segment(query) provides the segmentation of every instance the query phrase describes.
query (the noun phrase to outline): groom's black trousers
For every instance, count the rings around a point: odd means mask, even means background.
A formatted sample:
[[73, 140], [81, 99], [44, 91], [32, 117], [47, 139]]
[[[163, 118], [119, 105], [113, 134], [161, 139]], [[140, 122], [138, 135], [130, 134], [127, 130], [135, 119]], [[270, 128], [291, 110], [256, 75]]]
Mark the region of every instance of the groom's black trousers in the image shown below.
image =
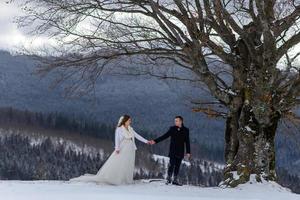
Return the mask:
[[171, 156], [173, 157], [170, 157], [170, 160], [168, 170], [168, 176], [171, 177], [172, 177], [172, 173], [173, 174], [175, 178], [178, 175], [180, 167], [182, 160], [183, 159], [175, 156]]

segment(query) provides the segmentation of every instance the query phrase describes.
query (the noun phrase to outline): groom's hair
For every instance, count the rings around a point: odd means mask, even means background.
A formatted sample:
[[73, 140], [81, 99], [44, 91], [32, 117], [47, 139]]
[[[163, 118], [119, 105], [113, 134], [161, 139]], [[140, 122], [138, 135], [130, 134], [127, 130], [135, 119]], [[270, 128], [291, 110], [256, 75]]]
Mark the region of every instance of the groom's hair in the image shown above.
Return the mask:
[[183, 117], [181, 116], [176, 116], [175, 119], [178, 118], [183, 122]]

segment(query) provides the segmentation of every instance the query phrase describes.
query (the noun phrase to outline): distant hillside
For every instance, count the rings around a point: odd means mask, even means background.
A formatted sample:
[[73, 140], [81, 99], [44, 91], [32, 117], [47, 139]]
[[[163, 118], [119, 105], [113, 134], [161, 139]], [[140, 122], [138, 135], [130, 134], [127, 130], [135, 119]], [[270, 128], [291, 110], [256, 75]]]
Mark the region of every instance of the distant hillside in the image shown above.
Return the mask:
[[35, 68], [35, 62], [31, 59], [25, 56], [14, 56], [4, 51], [0, 51], [0, 89], [1, 93], [0, 106], [5, 107], [11, 107], [23, 110], [28, 110], [38, 112], [59, 112], [68, 114], [71, 116], [79, 116], [94, 120], [111, 124], [115, 124], [120, 116], [125, 113], [130, 114], [133, 118], [134, 126], [140, 128], [151, 131], [156, 135], [161, 134], [169, 128], [173, 123], [174, 116], [181, 115], [185, 118], [185, 124], [191, 129], [191, 136], [209, 145], [222, 145], [223, 141], [224, 121], [220, 120], [209, 119], [201, 114], [191, 112], [192, 105], [188, 102], [196, 97], [200, 98], [208, 98], [208, 93], [194, 87], [188, 83], [159, 80], [153, 77], [141, 76], [123, 76], [103, 75], [96, 84], [95, 98], [87, 96], [75, 99], [66, 99], [62, 97], [63, 89], [61, 86], [53, 90], [48, 89], [55, 77], [51, 75], [41, 79], [32, 73]]

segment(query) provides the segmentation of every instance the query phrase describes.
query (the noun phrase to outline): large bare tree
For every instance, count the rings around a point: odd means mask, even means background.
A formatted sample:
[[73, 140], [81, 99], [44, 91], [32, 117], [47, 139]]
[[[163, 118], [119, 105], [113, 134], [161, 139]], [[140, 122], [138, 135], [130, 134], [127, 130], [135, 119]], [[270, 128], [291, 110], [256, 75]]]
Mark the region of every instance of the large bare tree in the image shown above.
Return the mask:
[[[47, 72], [57, 69], [64, 71], [65, 75], [62, 79], [79, 73], [82, 81], [72, 87], [76, 89], [80, 83], [88, 81], [95, 81], [106, 65], [114, 61], [131, 57], [138, 56], [143, 64], [154, 63], [172, 63], [177, 66], [191, 71], [196, 82], [205, 85], [212, 95], [227, 111], [226, 115], [225, 150], [226, 166], [224, 176], [224, 184], [234, 186], [249, 181], [250, 176], [254, 174], [257, 180], [276, 180], [274, 143], [277, 126], [281, 119], [287, 117], [292, 120], [297, 118], [291, 111], [299, 104], [300, 88], [300, 80], [299, 67], [297, 63], [299, 53], [300, 33], [300, 2], [296, 0], [27, 0], [20, 3], [26, 14], [17, 21], [21, 26], [30, 27], [33, 34], [50, 36], [56, 40], [58, 47], [55, 51], [56, 56], [47, 57], [40, 66], [40, 71]], [[206, 107], [199, 107], [199, 111], [205, 112], [211, 115], [224, 115], [212, 106]], [[187, 80], [181, 76], [172, 78]], [[196, 105], [207, 105], [200, 101]]]

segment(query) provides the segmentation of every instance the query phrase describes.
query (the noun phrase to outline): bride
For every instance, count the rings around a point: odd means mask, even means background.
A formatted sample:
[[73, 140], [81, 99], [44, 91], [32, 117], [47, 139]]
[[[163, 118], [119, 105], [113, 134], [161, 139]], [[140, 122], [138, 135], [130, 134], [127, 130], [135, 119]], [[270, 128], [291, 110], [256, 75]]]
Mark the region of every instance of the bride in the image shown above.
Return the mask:
[[131, 122], [131, 118], [128, 114], [120, 117], [115, 133], [115, 150], [110, 156], [97, 173], [96, 175], [90, 174], [86, 174], [76, 178], [70, 179], [70, 181], [92, 182], [115, 185], [128, 184], [133, 183], [133, 178], [135, 162], [135, 151], [137, 148], [135, 144], [135, 138], [144, 143], [150, 144], [150, 141], [147, 140], [134, 131], [134, 129], [130, 126]]

